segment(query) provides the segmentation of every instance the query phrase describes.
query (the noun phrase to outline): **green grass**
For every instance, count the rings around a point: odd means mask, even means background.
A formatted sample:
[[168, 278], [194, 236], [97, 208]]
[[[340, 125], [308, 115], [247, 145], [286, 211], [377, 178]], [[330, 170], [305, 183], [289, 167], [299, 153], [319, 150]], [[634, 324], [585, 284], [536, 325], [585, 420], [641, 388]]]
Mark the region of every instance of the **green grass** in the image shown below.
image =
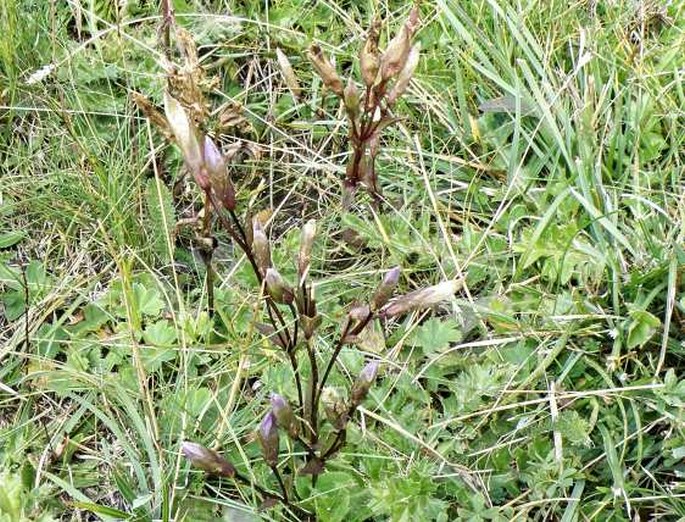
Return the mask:
[[[356, 68], [356, 54], [375, 11], [387, 20], [382, 45], [407, 16], [407, 2], [174, 0], [178, 21], [193, 34], [212, 84], [207, 129], [225, 146], [242, 139], [243, 152], [230, 170], [238, 190], [239, 211], [272, 209], [273, 262], [293, 281], [300, 226], [312, 217], [319, 221], [312, 273], [326, 334], [317, 341], [321, 358], [333, 348], [333, 334], [351, 302], [368, 300], [386, 269], [402, 265], [401, 293], [463, 275], [465, 284], [449, 305], [392, 322], [380, 353], [385, 368], [353, 422], [345, 448], [315, 483], [297, 477], [297, 491], [321, 520], [676, 520], [685, 516], [683, 406], [685, 399], [683, 199], [685, 7], [676, 2], [494, 0], [425, 2], [421, 9], [422, 60], [410, 89], [396, 109], [401, 120], [384, 134], [377, 168], [388, 205], [378, 212], [362, 192], [349, 213], [340, 207], [340, 182], [345, 172], [347, 137], [344, 115], [305, 57], [308, 44], [318, 41], [346, 77]], [[255, 434], [272, 390], [293, 396], [288, 360], [259, 334], [259, 291], [244, 257], [222, 233], [214, 258], [216, 315], [208, 316], [205, 269], [190, 225], [175, 227], [202, 207], [195, 185], [182, 177], [182, 159], [135, 107], [130, 93], [140, 91], [161, 107], [164, 82], [155, 2], [5, 0], [0, 16], [0, 520], [295, 520], [283, 506], [260, 512], [260, 495], [234, 481], [201, 475], [180, 456], [181, 442], [188, 439], [219, 450], [247, 478], [276, 491], [277, 483], [262, 462]], [[343, 394], [363, 366], [363, 351], [347, 347], [331, 382]], [[289, 57], [305, 95], [294, 100], [276, 64], [277, 46]], [[353, 247], [342, 235], [354, 229], [363, 247]], [[46, 65], [52, 69], [40, 82], [27, 81]], [[290, 448], [281, 442], [282, 468], [287, 471]], [[240, 121], [226, 124], [239, 106]]]

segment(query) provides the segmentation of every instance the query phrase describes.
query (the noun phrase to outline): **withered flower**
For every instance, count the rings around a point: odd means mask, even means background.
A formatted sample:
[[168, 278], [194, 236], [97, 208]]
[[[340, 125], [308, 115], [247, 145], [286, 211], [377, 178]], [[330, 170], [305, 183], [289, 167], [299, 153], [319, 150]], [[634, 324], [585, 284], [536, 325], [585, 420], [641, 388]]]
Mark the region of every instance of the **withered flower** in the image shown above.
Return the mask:
[[276, 48], [277, 61], [285, 82], [287, 86], [294, 98], [299, 99], [301, 96], [301, 89], [299, 83], [291, 65], [287, 57], [280, 48]]
[[404, 295], [396, 297], [381, 309], [380, 314], [385, 317], [389, 318], [408, 313], [414, 311], [429, 308], [450, 299], [462, 284], [460, 280], [449, 280], [436, 285], [414, 291]]
[[411, 39], [418, 25], [418, 8], [415, 6], [411, 11], [408, 19], [395, 37], [391, 40], [381, 58], [381, 78], [385, 81], [397, 75], [406, 65], [411, 45]]
[[175, 138], [181, 150], [186, 164], [200, 186], [204, 190], [208, 190], [209, 186], [209, 177], [207, 172], [203, 166], [203, 155], [197, 137], [195, 128], [183, 106], [174, 98], [169, 93], [164, 92], [164, 102], [165, 114]]
[[380, 55], [378, 47], [380, 20], [375, 19], [370, 29], [363, 47], [361, 48], [359, 56], [362, 77], [366, 86], [370, 88], [374, 85], [380, 65]]
[[404, 67], [400, 72], [396, 81], [388, 95], [388, 104], [393, 105], [404, 93], [409, 85], [420, 59], [420, 43], [416, 43], [411, 49]]
[[329, 60], [323, 53], [322, 49], [316, 44], [312, 44], [308, 52], [308, 56], [314, 67], [326, 86], [338, 96], [343, 97], [344, 86], [342, 81], [334, 67]]

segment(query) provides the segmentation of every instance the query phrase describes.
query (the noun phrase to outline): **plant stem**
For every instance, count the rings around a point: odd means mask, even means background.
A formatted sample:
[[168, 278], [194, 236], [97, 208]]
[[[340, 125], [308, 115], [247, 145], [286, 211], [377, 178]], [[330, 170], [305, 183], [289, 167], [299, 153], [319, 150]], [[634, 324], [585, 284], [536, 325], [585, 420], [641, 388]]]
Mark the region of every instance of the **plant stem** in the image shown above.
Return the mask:
[[307, 341], [307, 351], [309, 358], [311, 374], [311, 388], [310, 392], [311, 394], [311, 402], [310, 421], [312, 433], [311, 440], [312, 445], [316, 445], [318, 438], [318, 405], [316, 401], [318, 385], [318, 368], [316, 360], [316, 356], [310, 338]]
[[369, 312], [365, 318], [361, 321], [350, 331], [348, 324], [341, 334], [335, 347], [324, 373], [318, 388], [315, 398], [316, 406], [317, 406], [322, 392], [331, 371], [340, 352], [345, 344], [346, 344], [345, 339], [348, 335], [352, 336], [357, 335], [366, 327], [373, 317], [373, 313]]
[[280, 487], [282, 492], [283, 500], [287, 505], [289, 502], [287, 491], [281, 475], [276, 465], [272, 465], [274, 466], [270, 466], [272, 471], [274, 474]]

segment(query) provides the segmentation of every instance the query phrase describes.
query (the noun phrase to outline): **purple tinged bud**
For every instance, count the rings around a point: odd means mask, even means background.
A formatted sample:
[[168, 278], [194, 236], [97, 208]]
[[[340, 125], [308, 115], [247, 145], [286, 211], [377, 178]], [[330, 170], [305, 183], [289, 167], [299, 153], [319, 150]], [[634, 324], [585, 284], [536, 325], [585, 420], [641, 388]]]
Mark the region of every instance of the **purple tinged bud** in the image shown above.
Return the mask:
[[233, 210], [236, 204], [235, 195], [235, 190], [226, 170], [226, 163], [223, 155], [209, 136], [204, 137], [203, 151], [204, 165], [209, 179], [209, 183], [213, 190], [224, 207], [229, 210]]
[[209, 473], [229, 477], [233, 477], [236, 471], [233, 465], [214, 451], [194, 442], [184, 441], [181, 446], [181, 452], [194, 466]]
[[363, 368], [354, 384], [353, 385], [351, 393], [351, 398], [353, 406], [358, 406], [367, 395], [371, 385], [374, 381], [377, 375], [379, 367], [379, 361], [371, 361]]
[[350, 77], [344, 91], [344, 103], [349, 116], [353, 120], [352, 125], [359, 114], [360, 102], [359, 92], [353, 79]]
[[276, 303], [283, 304], [291, 304], [294, 299], [294, 291], [287, 285], [277, 269], [273, 268], [267, 268], [265, 275], [266, 288], [269, 294]]
[[312, 219], [307, 222], [302, 228], [300, 242], [300, 247], [298, 255], [298, 273], [300, 280], [300, 285], [303, 283], [308, 273], [311, 261], [311, 254], [316, 233], [316, 221]]
[[291, 407], [286, 399], [278, 394], [274, 393], [271, 395], [270, 402], [272, 407], [272, 411], [276, 419], [278, 426], [286, 430], [292, 438], [297, 438], [299, 430]]
[[380, 366], [378, 361], [371, 361], [365, 365], [361, 372], [359, 376], [359, 380], [371, 384], [375, 379], [377, 375], [379, 367]]
[[278, 463], [279, 443], [279, 436], [276, 416], [273, 411], [269, 411], [260, 424], [258, 431], [258, 438], [262, 449], [263, 457], [269, 466], [274, 466]]
[[383, 280], [379, 286], [371, 300], [370, 306], [372, 311], [376, 311], [382, 308], [392, 296], [393, 293], [398, 284], [401, 273], [401, 267], [397, 266], [388, 271], [385, 275]]
[[225, 173], [226, 164], [222, 154], [211, 138], [209, 136], [205, 136], [203, 146], [203, 157], [207, 168], [211, 174], [221, 175]]
[[253, 222], [252, 241], [252, 248], [257, 266], [264, 277], [267, 271], [271, 266], [271, 255], [269, 241], [259, 220], [254, 218]]

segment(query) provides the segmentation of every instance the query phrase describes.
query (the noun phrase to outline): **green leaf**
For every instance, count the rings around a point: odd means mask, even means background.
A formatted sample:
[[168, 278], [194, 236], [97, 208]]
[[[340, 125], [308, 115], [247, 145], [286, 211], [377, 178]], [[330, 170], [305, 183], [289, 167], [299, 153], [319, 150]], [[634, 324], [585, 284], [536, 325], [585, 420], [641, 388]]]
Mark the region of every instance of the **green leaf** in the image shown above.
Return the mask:
[[161, 298], [157, 289], [153, 288], [148, 288], [141, 283], [135, 282], [137, 283], [133, 283], [133, 297], [137, 306], [137, 309], [142, 316], [150, 316], [154, 317], [159, 316], [161, 312], [165, 307], [165, 303]]
[[642, 310], [633, 310], [628, 313], [632, 320], [628, 327], [627, 345], [630, 350], [636, 347], [642, 347], [655, 333], [662, 323], [658, 318], [649, 312]]
[[160, 320], [146, 327], [143, 333], [143, 338], [146, 344], [157, 346], [171, 346], [177, 341], [177, 333], [175, 328], [166, 320]]
[[350, 509], [350, 491], [355, 489], [356, 482], [352, 476], [345, 472], [332, 471], [323, 474], [319, 477], [316, 488], [317, 492], [315, 499], [316, 509], [317, 514], [322, 522], [341, 522], [347, 519], [347, 515]]
[[462, 334], [457, 324], [454, 320], [443, 320], [436, 318], [431, 318], [417, 328], [412, 339], [411, 343], [415, 346], [422, 348], [425, 355], [429, 356], [434, 353], [443, 351], [450, 346], [451, 343], [459, 342], [462, 338]]
[[22, 240], [26, 236], [26, 232], [22, 231], [12, 231], [0, 235], [0, 249], [7, 248], [16, 244]]

